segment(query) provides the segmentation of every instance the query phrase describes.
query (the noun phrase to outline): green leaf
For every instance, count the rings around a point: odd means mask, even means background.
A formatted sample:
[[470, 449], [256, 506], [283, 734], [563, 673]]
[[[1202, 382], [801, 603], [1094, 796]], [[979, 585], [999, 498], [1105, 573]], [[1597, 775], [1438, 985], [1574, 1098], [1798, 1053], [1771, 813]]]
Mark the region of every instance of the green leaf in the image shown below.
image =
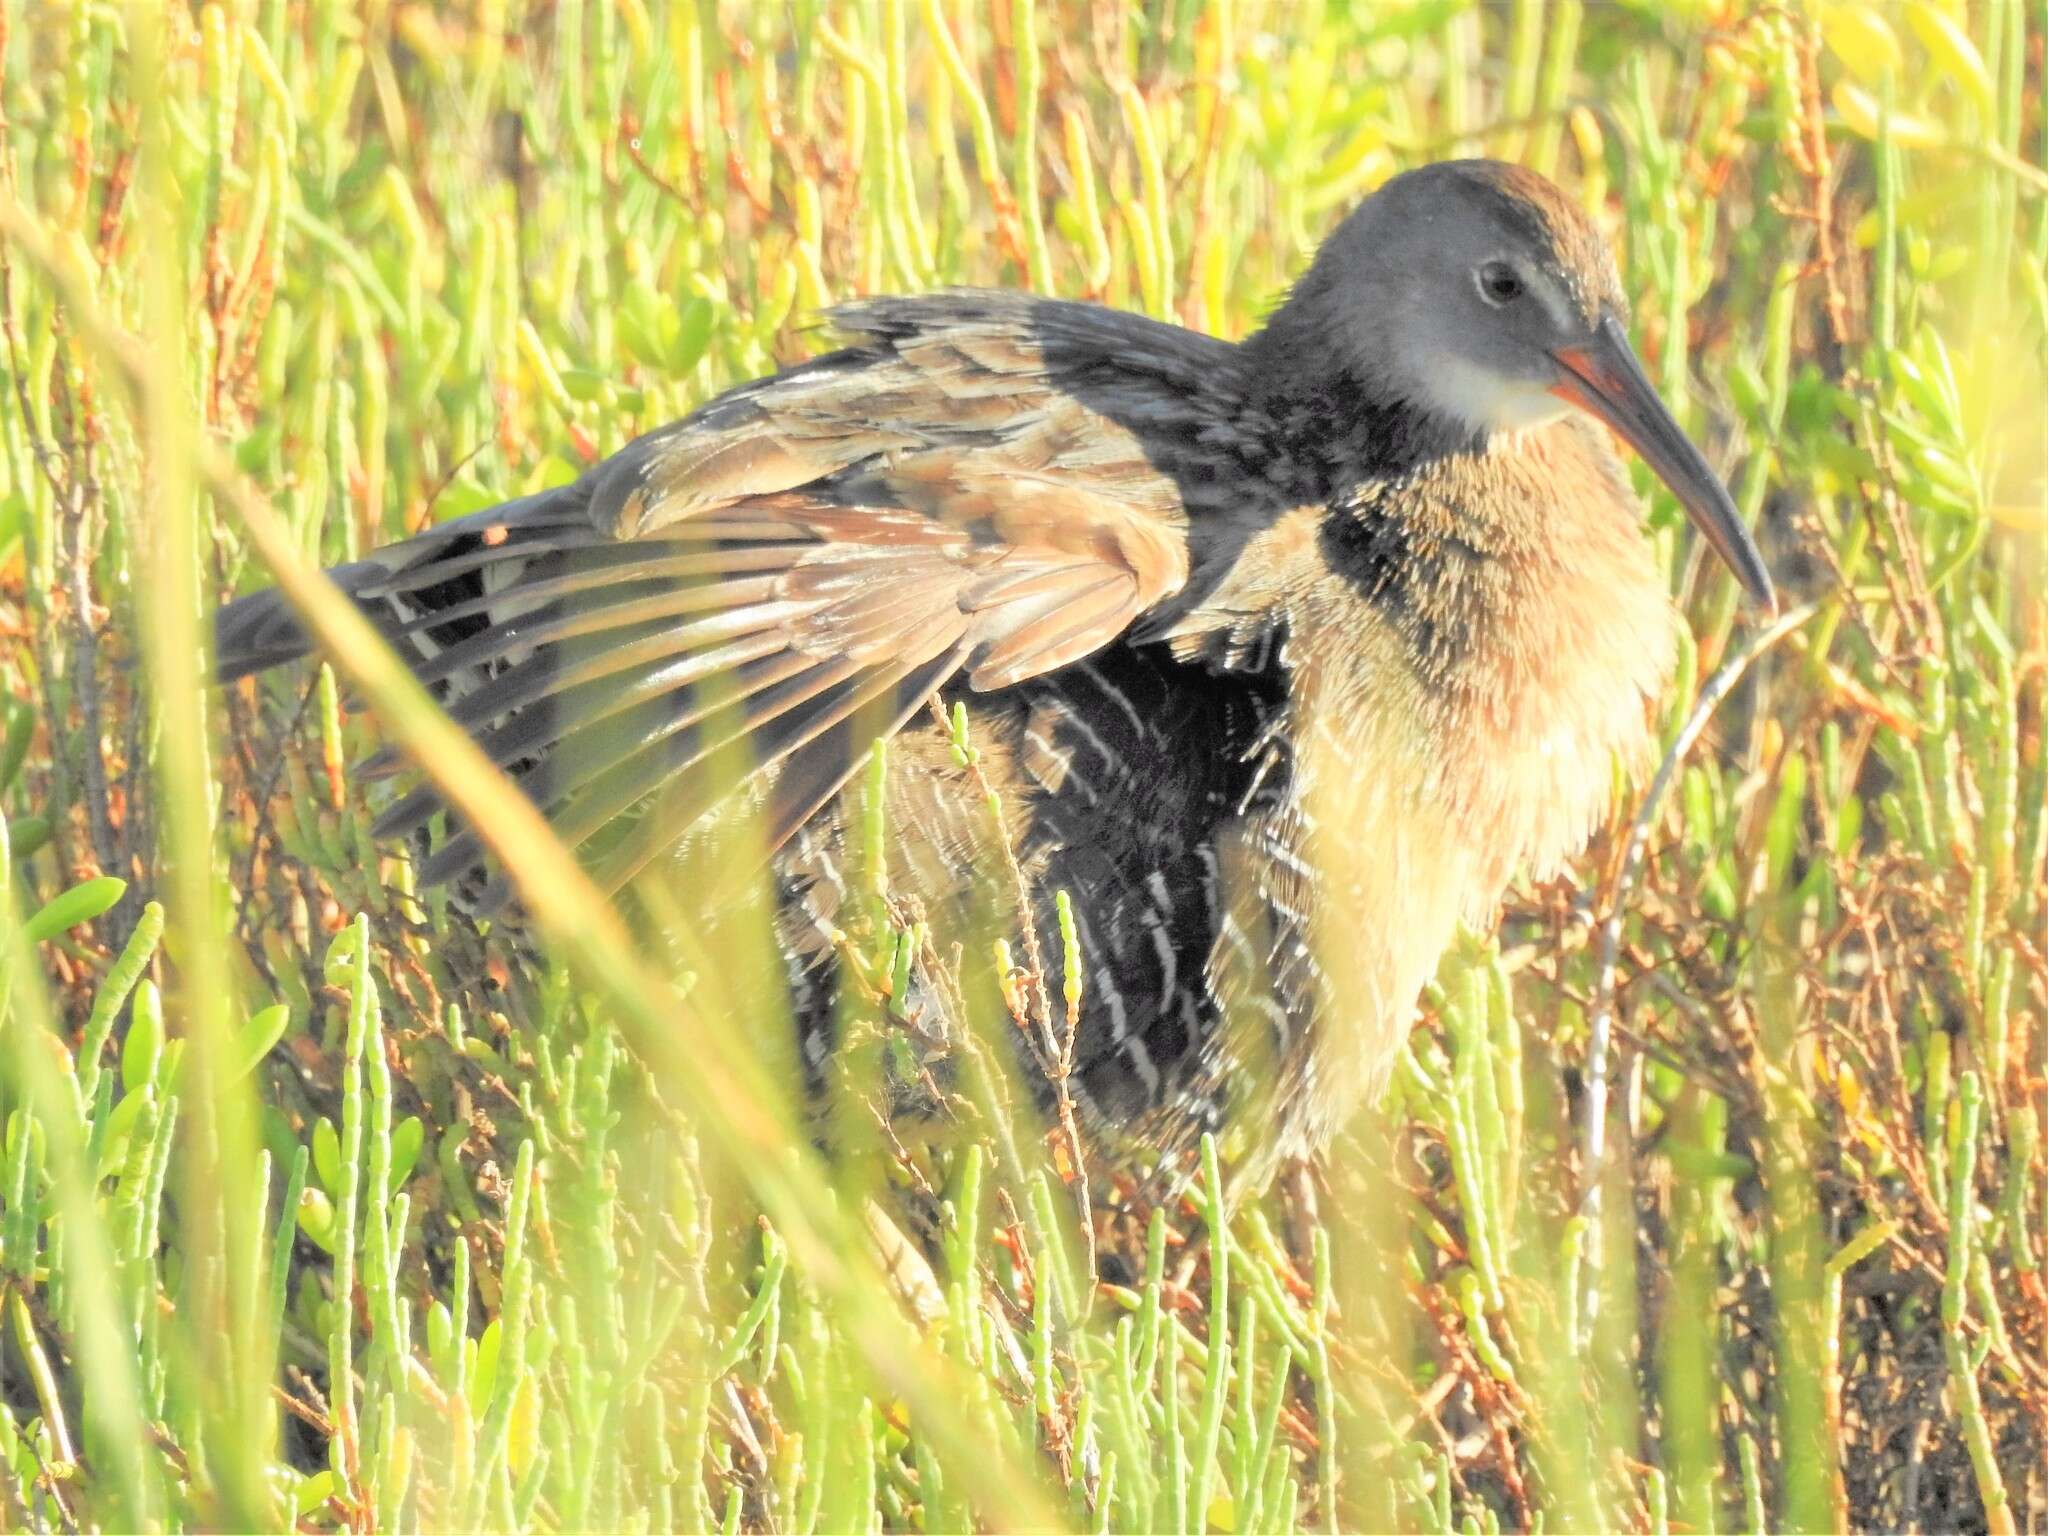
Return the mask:
[[126, 1159], [129, 1140], [137, 1121], [154, 1098], [153, 1092], [146, 1085], [138, 1091], [126, 1093], [108, 1114], [95, 1177], [103, 1180], [118, 1171]]
[[312, 1145], [314, 1168], [321, 1184], [329, 1193], [338, 1191], [341, 1184], [341, 1151], [337, 1132], [331, 1120], [323, 1116], [317, 1122], [313, 1130]]
[[280, 1003], [264, 1009], [251, 1017], [235, 1037], [230, 1053], [229, 1068], [225, 1081], [234, 1082], [253, 1071], [278, 1043], [290, 1021], [289, 1005]]
[[[0, 792], [12, 784], [24, 761], [33, 736], [35, 715], [27, 701], [8, 695], [0, 698], [0, 723], [4, 723], [4, 731], [0, 731]], [[0, 550], [4, 550], [4, 543], [0, 543]]]
[[710, 343], [715, 321], [715, 313], [710, 302], [700, 296], [689, 299], [683, 306], [677, 318], [675, 336], [670, 351], [670, 365], [678, 373], [687, 373], [702, 358]]
[[82, 882], [53, 898], [28, 919], [22, 932], [29, 943], [41, 942], [101, 916], [119, 901], [127, 888], [127, 883], [118, 877], [102, 876]]
[[503, 493], [486, 487], [468, 476], [458, 476], [446, 486], [434, 502], [433, 511], [437, 523], [456, 519], [474, 512], [502, 504], [504, 497]]
[[424, 1128], [420, 1116], [409, 1116], [395, 1127], [392, 1134], [390, 1161], [390, 1191], [395, 1192], [401, 1189], [416, 1164], [424, 1140]]
[[234, 445], [233, 455], [236, 466], [246, 473], [260, 477], [268, 471], [271, 455], [275, 453], [282, 438], [282, 426], [274, 420], [257, 424]]
[[560, 454], [551, 452], [542, 456], [523, 479], [523, 494], [532, 494], [570, 484], [580, 476], [581, 469]]
[[309, 1185], [302, 1191], [297, 1215], [298, 1225], [307, 1237], [324, 1251], [331, 1255], [336, 1251], [335, 1210], [332, 1202], [324, 1192]]
[[494, 1318], [486, 1327], [478, 1341], [476, 1361], [470, 1373], [472, 1413], [481, 1414], [493, 1400], [500, 1353], [501, 1335], [500, 1320]]
[[164, 1032], [160, 998], [153, 983], [145, 980], [138, 985], [131, 1013], [131, 1024], [122, 1048], [122, 1080], [124, 1091], [133, 1094], [154, 1081], [163, 1048]]
[[19, 544], [28, 522], [28, 509], [25, 499], [17, 494], [0, 500], [0, 561], [4, 561]]
[[446, 1378], [452, 1374], [450, 1365], [451, 1353], [454, 1342], [452, 1313], [445, 1303], [437, 1299], [430, 1303], [426, 1316], [426, 1332], [429, 1357], [437, 1377]]
[[12, 820], [8, 827], [8, 857], [15, 862], [24, 861], [39, 851], [49, 841], [52, 826], [46, 817], [27, 815]]
[[564, 390], [575, 401], [587, 403], [601, 403], [607, 401], [611, 386], [610, 376], [599, 370], [587, 368], [561, 368], [559, 374]]
[[308, 1516], [326, 1504], [337, 1492], [339, 1484], [333, 1469], [324, 1469], [301, 1479], [293, 1495], [294, 1513], [301, 1518]]

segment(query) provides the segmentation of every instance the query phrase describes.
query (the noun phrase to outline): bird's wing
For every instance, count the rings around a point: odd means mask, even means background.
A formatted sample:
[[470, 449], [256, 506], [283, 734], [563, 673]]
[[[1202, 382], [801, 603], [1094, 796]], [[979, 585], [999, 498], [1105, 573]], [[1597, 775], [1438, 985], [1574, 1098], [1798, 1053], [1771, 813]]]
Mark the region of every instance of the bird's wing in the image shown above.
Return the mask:
[[[390, 550], [354, 594], [374, 611], [380, 600], [424, 653], [422, 676], [453, 684], [453, 713], [521, 783], [574, 845], [661, 789], [657, 805], [600, 873], [621, 884], [753, 770], [773, 768], [766, 835], [775, 846], [840, 789], [874, 739], [892, 733], [955, 675], [990, 690], [1060, 667], [1104, 646], [1188, 581], [1187, 513], [1174, 455], [1199, 453], [1233, 349], [1189, 332], [1093, 307], [964, 293], [858, 304], [834, 316], [855, 345], [718, 399], [684, 420], [640, 439], [548, 503], [460, 536], [428, 535], [414, 560]], [[402, 799], [379, 823], [385, 835], [417, 828], [441, 806], [426, 787]], [[442, 879], [477, 863], [479, 848], [468, 834], [443, 846], [423, 874]]]

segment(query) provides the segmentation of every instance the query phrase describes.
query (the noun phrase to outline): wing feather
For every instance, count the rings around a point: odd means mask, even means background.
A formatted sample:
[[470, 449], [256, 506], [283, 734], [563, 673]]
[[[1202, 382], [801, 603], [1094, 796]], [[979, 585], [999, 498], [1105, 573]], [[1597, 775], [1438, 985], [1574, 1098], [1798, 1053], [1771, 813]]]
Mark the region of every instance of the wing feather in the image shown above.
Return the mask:
[[[836, 317], [855, 339], [849, 348], [740, 389], [633, 443], [572, 486], [455, 522], [377, 555], [351, 579], [354, 595], [393, 637], [414, 643], [421, 679], [444, 688], [453, 714], [579, 847], [651, 794], [656, 800], [601, 865], [610, 884], [625, 879], [732, 791], [734, 753], [744, 776], [759, 774], [771, 847], [837, 794], [874, 739], [891, 733], [958, 675], [980, 690], [1004, 688], [1096, 652], [1180, 593], [1190, 579], [1189, 512], [1176, 456], [1206, 451], [1234, 355], [1228, 345], [1129, 315], [1002, 295], [955, 293], [925, 300], [867, 300]], [[399, 798], [376, 823], [379, 836], [420, 828], [442, 805], [428, 786]], [[426, 863], [424, 879], [444, 879], [480, 862], [479, 840], [462, 830]], [[274, 622], [252, 611], [245, 625], [251, 658], [275, 658], [287, 644]]]
[[[634, 721], [632, 729], [611, 732], [571, 754], [552, 755], [518, 778], [519, 786], [543, 808], [561, 839], [574, 848], [673, 779], [707, 797], [705, 809], [736, 787], [729, 777], [715, 783], [709, 774], [685, 775], [685, 770], [708, 763], [744, 742], [770, 764], [780, 753], [779, 741], [811, 715], [810, 705], [821, 696], [829, 700], [857, 681], [860, 669], [843, 662], [805, 670], [749, 696], [728, 713], [707, 707], [677, 711], [650, 711]], [[472, 832], [463, 834], [436, 852], [421, 872], [421, 879], [433, 884], [478, 863], [482, 846]]]
[[[759, 746], [779, 765], [763, 822], [763, 852], [773, 853], [856, 773], [872, 742], [895, 734], [959, 668], [965, 651], [957, 647], [920, 662], [899, 662], [872, 675], [857, 689], [839, 688], [818, 707], [775, 728]], [[718, 787], [682, 777], [599, 869], [599, 883], [610, 892], [621, 888], [724, 798]], [[863, 721], [879, 705], [888, 711], [881, 718]]]

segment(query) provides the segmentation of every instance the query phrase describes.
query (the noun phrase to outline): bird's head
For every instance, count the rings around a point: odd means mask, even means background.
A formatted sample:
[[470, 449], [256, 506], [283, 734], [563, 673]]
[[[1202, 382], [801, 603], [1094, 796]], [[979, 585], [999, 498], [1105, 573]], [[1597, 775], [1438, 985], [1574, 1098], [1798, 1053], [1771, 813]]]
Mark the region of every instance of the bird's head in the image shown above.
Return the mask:
[[1376, 404], [1419, 412], [1480, 439], [1543, 425], [1575, 408], [1593, 415], [1623, 437], [1666, 483], [1754, 601], [1768, 608], [1774, 603], [1769, 575], [1724, 486], [1660, 400], [1626, 338], [1627, 303], [1610, 252], [1584, 213], [1548, 180], [1523, 167], [1470, 159], [1429, 165], [1393, 178], [1349, 216], [1328, 241], [1276, 321], [1275, 331], [1323, 353], [1329, 363], [1376, 394]]

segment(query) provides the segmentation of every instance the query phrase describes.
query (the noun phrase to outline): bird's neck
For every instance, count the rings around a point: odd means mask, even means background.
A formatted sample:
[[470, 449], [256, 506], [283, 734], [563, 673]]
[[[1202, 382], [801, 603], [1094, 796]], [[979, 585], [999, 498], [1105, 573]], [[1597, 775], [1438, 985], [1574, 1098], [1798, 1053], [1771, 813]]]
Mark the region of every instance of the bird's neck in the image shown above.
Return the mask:
[[1290, 467], [1295, 489], [1304, 499], [1332, 505], [1350, 497], [1360, 485], [1403, 478], [1450, 459], [1487, 452], [1487, 435], [1443, 411], [1389, 374], [1375, 372], [1357, 362], [1358, 349], [1342, 347], [1326, 330], [1305, 322], [1304, 306], [1289, 305], [1243, 343], [1247, 406], [1263, 423], [1276, 460]]
[[1547, 867], [1577, 846], [1605, 805], [1615, 762], [1639, 761], [1649, 742], [1648, 703], [1667, 678], [1673, 654], [1673, 613], [1663, 578], [1639, 529], [1640, 507], [1600, 433], [1573, 420], [1362, 484], [1321, 518], [1322, 572], [1296, 602], [1297, 707], [1341, 745], [1332, 761], [1369, 765], [1421, 789], [1446, 824], [1484, 831], [1473, 847], [1475, 890], [1490, 898], [1515, 866]]

